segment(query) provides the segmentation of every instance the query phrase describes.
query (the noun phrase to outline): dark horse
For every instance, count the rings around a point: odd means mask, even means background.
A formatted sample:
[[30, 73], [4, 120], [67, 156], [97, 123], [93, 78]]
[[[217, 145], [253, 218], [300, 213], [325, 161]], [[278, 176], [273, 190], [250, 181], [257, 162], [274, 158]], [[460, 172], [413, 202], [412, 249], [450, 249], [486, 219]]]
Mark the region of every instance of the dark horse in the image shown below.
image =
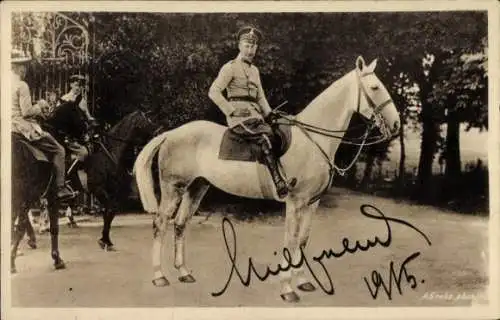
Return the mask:
[[144, 111], [136, 111], [131, 113], [106, 133], [94, 136], [94, 151], [89, 157], [86, 163], [88, 178], [88, 191], [95, 195], [103, 208], [103, 223], [102, 236], [98, 242], [101, 248], [107, 251], [113, 251], [114, 247], [109, 235], [112, 222], [114, 218], [120, 202], [130, 193], [129, 189], [133, 181], [133, 177], [131, 173], [135, 157], [134, 148], [143, 144], [154, 135], [162, 130], [162, 127], [154, 123]]
[[[82, 165], [87, 172], [88, 178], [88, 191], [94, 194], [104, 208], [103, 213], [104, 226], [99, 244], [103, 249], [112, 249], [113, 245], [109, 238], [110, 227], [120, 200], [123, 199], [124, 190], [130, 186], [132, 178], [129, 172], [134, 160], [133, 147], [143, 143], [161, 128], [151, 121], [146, 112], [138, 110], [126, 116], [108, 131], [94, 134], [91, 141], [93, 151]], [[12, 221], [18, 220], [17, 228], [13, 229], [13, 242], [11, 254], [11, 268], [15, 272], [15, 258], [18, 245], [24, 234], [29, 223], [28, 211], [40, 198], [45, 191], [48, 206], [51, 240], [51, 252], [55, 268], [60, 269], [65, 267], [58, 250], [58, 212], [61, 204], [55, 199], [54, 192], [51, 165], [44, 157], [36, 157], [32, 147], [19, 135], [13, 134], [12, 138], [13, 146], [13, 159], [12, 172], [13, 178]], [[72, 135], [68, 130], [82, 130], [86, 124], [76, 104], [68, 104], [58, 107], [46, 122], [45, 127], [52, 127], [51, 133], [60, 141], [64, 138], [63, 134]]]
[[[28, 210], [39, 200], [43, 193], [45, 193], [48, 206], [51, 240], [51, 255], [56, 269], [61, 269], [66, 266], [60, 256], [58, 248], [58, 214], [59, 204], [56, 200], [55, 193], [54, 179], [52, 179], [52, 165], [41, 151], [34, 149], [24, 137], [16, 133], [12, 133], [12, 197], [11, 201], [12, 209], [12, 225], [11, 268], [12, 273], [16, 272], [15, 260], [19, 244], [28, 228], [30, 223], [28, 215]], [[14, 224], [17, 219], [17, 225]]]

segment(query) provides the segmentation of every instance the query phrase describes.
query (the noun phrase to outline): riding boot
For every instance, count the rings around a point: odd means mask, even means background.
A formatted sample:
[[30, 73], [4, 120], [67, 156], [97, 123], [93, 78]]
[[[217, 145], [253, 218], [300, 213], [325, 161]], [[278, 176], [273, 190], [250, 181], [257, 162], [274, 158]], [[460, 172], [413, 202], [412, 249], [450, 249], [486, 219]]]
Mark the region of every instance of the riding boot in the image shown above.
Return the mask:
[[282, 177], [279, 171], [277, 161], [271, 151], [266, 142], [261, 144], [264, 154], [264, 160], [266, 164], [269, 169], [271, 176], [276, 188], [277, 193], [279, 198], [283, 198], [287, 195], [289, 190], [287, 184]]
[[77, 195], [65, 184], [65, 152], [56, 153], [53, 158], [53, 163], [55, 171], [55, 181], [57, 188], [56, 198], [59, 200], [67, 200], [75, 197]]

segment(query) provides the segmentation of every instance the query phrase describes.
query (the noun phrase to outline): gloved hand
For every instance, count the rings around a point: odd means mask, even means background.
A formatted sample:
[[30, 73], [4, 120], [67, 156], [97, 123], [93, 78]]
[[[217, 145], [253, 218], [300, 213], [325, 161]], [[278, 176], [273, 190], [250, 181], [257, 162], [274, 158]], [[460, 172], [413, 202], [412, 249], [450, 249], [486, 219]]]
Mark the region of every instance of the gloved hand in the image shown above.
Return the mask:
[[244, 109], [235, 109], [231, 114], [231, 116], [236, 117], [247, 117], [251, 115], [251, 114], [250, 110]]
[[50, 106], [46, 100], [42, 99], [40, 99], [36, 104], [39, 106], [42, 112], [43, 113], [47, 113], [49, 111], [50, 107]]

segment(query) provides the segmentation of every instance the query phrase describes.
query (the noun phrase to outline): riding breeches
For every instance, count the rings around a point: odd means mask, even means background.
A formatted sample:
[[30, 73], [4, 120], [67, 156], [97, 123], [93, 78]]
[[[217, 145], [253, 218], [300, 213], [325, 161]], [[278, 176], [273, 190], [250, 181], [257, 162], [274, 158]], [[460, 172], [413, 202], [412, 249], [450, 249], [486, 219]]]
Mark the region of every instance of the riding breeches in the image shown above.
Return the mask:
[[288, 192], [286, 184], [279, 170], [277, 159], [271, 151], [272, 145], [271, 140], [273, 133], [271, 126], [259, 118], [251, 118], [231, 128], [232, 131], [244, 139], [252, 141], [257, 143], [263, 153], [263, 159], [268, 168], [271, 175], [272, 179], [276, 186], [279, 198], [283, 197]]
[[259, 118], [251, 118], [246, 120], [231, 128], [230, 130], [235, 133], [239, 136], [246, 140], [255, 142], [259, 145], [264, 147], [271, 148], [271, 144], [270, 140], [273, 134], [271, 126]]
[[45, 132], [43, 136], [39, 139], [31, 141], [30, 142], [33, 146], [39, 149], [45, 153], [51, 158], [53, 165], [55, 169], [55, 182], [58, 187], [61, 187], [65, 185], [65, 150], [63, 146], [51, 135], [49, 133]]

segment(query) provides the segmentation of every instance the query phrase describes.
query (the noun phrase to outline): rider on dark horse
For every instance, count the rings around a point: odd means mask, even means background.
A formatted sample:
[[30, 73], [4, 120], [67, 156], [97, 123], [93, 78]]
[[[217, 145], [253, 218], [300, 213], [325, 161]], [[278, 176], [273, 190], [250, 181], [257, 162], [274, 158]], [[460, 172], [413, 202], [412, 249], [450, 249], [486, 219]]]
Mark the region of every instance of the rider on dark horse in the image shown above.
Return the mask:
[[[49, 130], [55, 134], [70, 152], [71, 158], [71, 165], [78, 163], [82, 164], [87, 158], [89, 154], [88, 144], [89, 140], [89, 130], [97, 125], [96, 119], [92, 117], [88, 109], [84, 88], [86, 84], [86, 78], [81, 75], [74, 75], [70, 77], [70, 91], [59, 99], [51, 114], [47, 118], [46, 124]], [[86, 173], [80, 165], [78, 172], [78, 176], [83, 187], [86, 188]]]
[[[294, 185], [297, 180], [293, 178], [285, 182], [279, 171], [276, 158], [271, 151], [271, 138], [273, 134], [271, 126], [264, 120], [270, 116], [272, 111], [265, 96], [258, 69], [252, 62], [262, 35], [258, 29], [251, 27], [244, 27], [237, 33], [239, 54], [235, 59], [230, 61], [223, 66], [210, 88], [209, 96], [225, 115], [229, 126], [232, 132], [247, 140], [254, 141], [259, 145], [263, 152], [265, 162], [269, 169], [279, 197], [283, 199], [288, 193], [289, 187]], [[222, 94], [223, 90], [227, 91], [228, 101]]]
[[66, 155], [64, 147], [49, 133], [41, 128], [36, 117], [42, 116], [42, 109], [47, 108], [48, 104], [45, 100], [41, 100], [35, 105], [32, 104], [29, 86], [24, 80], [27, 68], [27, 63], [32, 59], [23, 52], [15, 49], [11, 52], [12, 70], [12, 132], [21, 135], [30, 142], [30, 144], [47, 154], [52, 163], [55, 170], [54, 176], [57, 189], [56, 197], [60, 200], [74, 197], [76, 195], [65, 185], [65, 157]]

